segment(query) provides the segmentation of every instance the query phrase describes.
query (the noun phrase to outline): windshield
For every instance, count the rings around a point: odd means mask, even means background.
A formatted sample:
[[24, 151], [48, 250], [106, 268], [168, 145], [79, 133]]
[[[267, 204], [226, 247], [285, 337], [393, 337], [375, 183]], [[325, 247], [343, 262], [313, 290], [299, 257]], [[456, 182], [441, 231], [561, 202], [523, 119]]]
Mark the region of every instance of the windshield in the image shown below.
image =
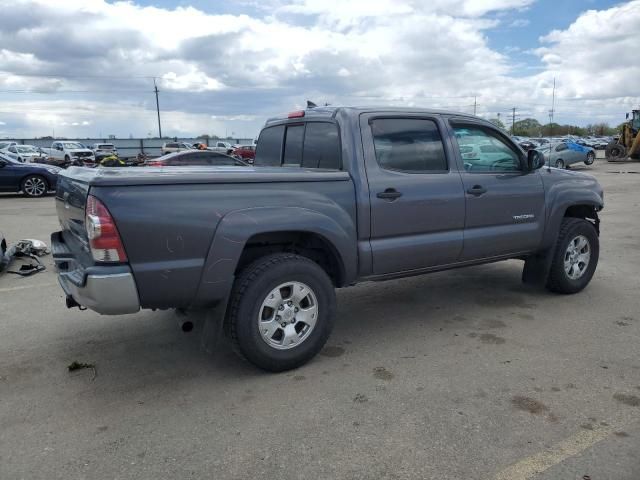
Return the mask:
[[104, 150], [110, 150], [114, 149], [114, 146], [111, 144], [100, 144], [96, 146], [98, 147], [96, 148]]
[[84, 148], [80, 143], [72, 142], [62, 142], [63, 147], [67, 149], [82, 149]]
[[0, 142], [0, 149], [4, 149], [8, 147], [13, 143], [11, 142]]
[[0, 160], [2, 160], [6, 161], [10, 163], [17, 164], [21, 164], [21, 163], [14, 159], [8, 156], [3, 153], [0, 153]]
[[17, 146], [16, 148], [19, 153], [37, 153], [37, 149], [35, 147], [31, 146]]

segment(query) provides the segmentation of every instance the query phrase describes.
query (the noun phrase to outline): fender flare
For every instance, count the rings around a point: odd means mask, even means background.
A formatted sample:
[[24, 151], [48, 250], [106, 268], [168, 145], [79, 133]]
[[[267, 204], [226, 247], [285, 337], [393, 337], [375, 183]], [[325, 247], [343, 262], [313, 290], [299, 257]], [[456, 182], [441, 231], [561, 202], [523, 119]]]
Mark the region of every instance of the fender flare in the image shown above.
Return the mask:
[[331, 245], [336, 253], [343, 269], [342, 276], [345, 284], [351, 283], [357, 276], [357, 252], [356, 229], [352, 219], [344, 210], [336, 208], [332, 217], [303, 207], [279, 207], [256, 207], [229, 212], [218, 223], [201, 275], [198, 293], [195, 300], [196, 305], [209, 305], [226, 299], [231, 291], [237, 266], [246, 244], [251, 237], [258, 234], [285, 232], [300, 232], [318, 235]]
[[[522, 277], [523, 283], [544, 285], [549, 274], [555, 253], [557, 239], [562, 221], [565, 217], [568, 209], [574, 206], [589, 206], [593, 207], [596, 213], [602, 209], [603, 205], [602, 199], [596, 192], [590, 192], [585, 196], [583, 192], [579, 200], [574, 197], [570, 198], [566, 195], [565, 201], [555, 202], [552, 209], [547, 218], [547, 227], [545, 230], [542, 249], [538, 254], [528, 257], [525, 261]], [[596, 214], [596, 228], [599, 232], [598, 228], [599, 220]]]

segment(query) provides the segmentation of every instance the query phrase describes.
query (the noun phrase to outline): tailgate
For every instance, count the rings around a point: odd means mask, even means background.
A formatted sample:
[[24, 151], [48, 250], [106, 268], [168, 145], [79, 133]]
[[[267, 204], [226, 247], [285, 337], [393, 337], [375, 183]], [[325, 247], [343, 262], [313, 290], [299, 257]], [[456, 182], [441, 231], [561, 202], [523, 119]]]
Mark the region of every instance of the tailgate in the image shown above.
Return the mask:
[[80, 169], [72, 168], [59, 174], [55, 200], [56, 200], [56, 208], [59, 221], [65, 241], [73, 248], [78, 246], [83, 250], [88, 248], [88, 240], [85, 225], [85, 206], [89, 189], [89, 179], [81, 174], [77, 174]]

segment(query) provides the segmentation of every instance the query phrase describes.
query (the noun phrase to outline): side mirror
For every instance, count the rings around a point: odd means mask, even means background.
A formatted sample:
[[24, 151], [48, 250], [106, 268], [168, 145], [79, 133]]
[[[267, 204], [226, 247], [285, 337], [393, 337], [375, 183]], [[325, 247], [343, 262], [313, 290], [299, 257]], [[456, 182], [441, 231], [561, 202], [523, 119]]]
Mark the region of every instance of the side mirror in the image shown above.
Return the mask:
[[536, 150], [532, 149], [527, 152], [527, 165], [529, 171], [533, 171], [543, 167], [545, 163], [544, 155], [540, 152]]
[[626, 116], [627, 121], [629, 118], [629, 114], [627, 111]]

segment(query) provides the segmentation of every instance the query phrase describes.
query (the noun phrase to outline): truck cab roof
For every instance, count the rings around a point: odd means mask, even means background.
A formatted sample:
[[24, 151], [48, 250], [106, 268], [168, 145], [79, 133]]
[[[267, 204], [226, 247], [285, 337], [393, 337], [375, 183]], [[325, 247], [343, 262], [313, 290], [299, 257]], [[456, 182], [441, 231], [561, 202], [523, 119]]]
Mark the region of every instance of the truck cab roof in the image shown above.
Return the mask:
[[446, 115], [467, 118], [484, 121], [478, 117], [468, 114], [454, 111], [429, 108], [381, 106], [317, 106], [319, 107], [308, 108], [272, 117], [267, 120], [265, 126], [271, 125], [288, 121], [300, 121], [304, 118], [320, 119], [323, 118], [331, 119], [343, 114], [347, 116], [356, 116], [365, 113], [375, 112], [386, 113], [396, 113], [400, 112], [405, 113], [421, 113], [431, 115]]

